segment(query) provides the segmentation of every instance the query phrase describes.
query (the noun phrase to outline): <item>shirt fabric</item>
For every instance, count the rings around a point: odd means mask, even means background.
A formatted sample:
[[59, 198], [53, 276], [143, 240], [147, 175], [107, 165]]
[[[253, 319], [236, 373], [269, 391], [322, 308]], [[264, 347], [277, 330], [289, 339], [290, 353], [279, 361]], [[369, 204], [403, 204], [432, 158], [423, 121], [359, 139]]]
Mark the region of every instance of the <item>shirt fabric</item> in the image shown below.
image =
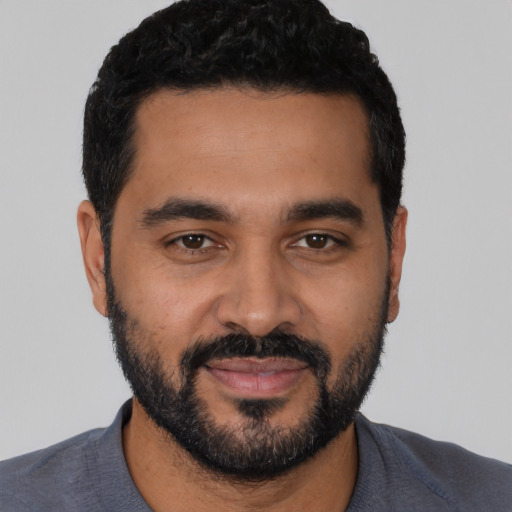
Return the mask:
[[[359, 469], [356, 485], [347, 512], [422, 512], [465, 511], [512, 512], [512, 465], [475, 455], [454, 444], [437, 442], [411, 432], [385, 425], [374, 424], [358, 413], [355, 423], [359, 453]], [[110, 428], [92, 430], [50, 447], [0, 463], [0, 511], [5, 512], [115, 512], [147, 512], [151, 511], [133, 483], [125, 461], [122, 445], [122, 427], [131, 417], [131, 400], [121, 408]]]

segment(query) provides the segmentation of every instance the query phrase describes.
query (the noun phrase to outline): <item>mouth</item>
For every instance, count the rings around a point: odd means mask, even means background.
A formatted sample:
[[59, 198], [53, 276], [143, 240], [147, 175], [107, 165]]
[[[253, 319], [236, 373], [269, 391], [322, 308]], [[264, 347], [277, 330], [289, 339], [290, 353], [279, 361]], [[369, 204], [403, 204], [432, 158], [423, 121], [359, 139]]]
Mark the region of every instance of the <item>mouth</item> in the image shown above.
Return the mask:
[[301, 379], [308, 369], [308, 365], [300, 360], [285, 358], [267, 358], [263, 359], [251, 358], [231, 358], [211, 361], [205, 366], [206, 371], [218, 382], [231, 391], [238, 395], [242, 395], [246, 398], [264, 398], [281, 394], [291, 389]]

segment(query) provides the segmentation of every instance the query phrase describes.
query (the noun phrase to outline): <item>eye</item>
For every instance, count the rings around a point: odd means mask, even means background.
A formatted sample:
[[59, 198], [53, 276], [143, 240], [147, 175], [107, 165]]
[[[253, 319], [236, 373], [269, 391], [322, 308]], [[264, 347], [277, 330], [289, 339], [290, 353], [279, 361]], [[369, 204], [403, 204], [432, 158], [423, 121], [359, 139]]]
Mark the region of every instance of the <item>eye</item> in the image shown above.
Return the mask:
[[190, 233], [179, 237], [170, 242], [180, 247], [185, 249], [194, 250], [198, 250], [207, 248], [214, 245], [214, 242], [210, 238], [205, 235], [201, 234]]
[[297, 247], [302, 247], [306, 248], [319, 250], [320, 249], [326, 249], [333, 246], [338, 245], [344, 245], [344, 242], [330, 235], [322, 233], [312, 233], [303, 236], [293, 245]]

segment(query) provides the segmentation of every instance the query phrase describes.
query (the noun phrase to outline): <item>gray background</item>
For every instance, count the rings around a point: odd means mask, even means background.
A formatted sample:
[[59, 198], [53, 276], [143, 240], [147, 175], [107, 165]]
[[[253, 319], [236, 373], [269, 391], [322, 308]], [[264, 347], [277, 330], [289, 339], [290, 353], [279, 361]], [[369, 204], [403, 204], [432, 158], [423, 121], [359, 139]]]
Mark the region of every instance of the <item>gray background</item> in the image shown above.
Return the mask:
[[[503, 0], [387, 1], [352, 0], [327, 2], [334, 13], [364, 28], [397, 90], [409, 139], [404, 201], [410, 212], [407, 253], [401, 291], [402, 311], [396, 323], [390, 327], [383, 367], [363, 411], [373, 419], [408, 428], [438, 439], [452, 440], [476, 452], [512, 462], [512, 340], [512, 2]], [[107, 425], [129, 393], [111, 353], [107, 322], [94, 311], [82, 266], [75, 220], [76, 205], [85, 195], [80, 176], [81, 117], [87, 92], [109, 47], [145, 16], [168, 3], [161, 0], [0, 0], [0, 216], [2, 220], [0, 262], [0, 459], [48, 445], [92, 427]]]

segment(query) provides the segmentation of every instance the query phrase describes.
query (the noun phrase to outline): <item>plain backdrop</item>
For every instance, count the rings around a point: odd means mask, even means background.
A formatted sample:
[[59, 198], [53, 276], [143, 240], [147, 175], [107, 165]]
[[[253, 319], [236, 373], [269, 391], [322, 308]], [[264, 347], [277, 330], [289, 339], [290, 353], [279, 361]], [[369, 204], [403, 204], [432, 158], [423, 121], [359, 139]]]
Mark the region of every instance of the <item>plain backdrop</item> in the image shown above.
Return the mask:
[[[389, 329], [386, 352], [374, 387], [362, 410], [373, 420], [407, 428], [441, 440], [450, 440], [479, 453], [512, 462], [512, 104], [512, 2], [503, 0], [401, 0], [332, 0], [327, 3], [333, 13], [364, 29], [397, 91], [408, 136], [408, 152], [403, 203], [409, 207], [408, 246], [401, 289], [402, 310], [398, 320]], [[85, 194], [80, 175], [81, 126], [84, 101], [106, 52], [120, 37], [150, 13], [168, 4], [162, 0], [0, 0], [0, 459], [43, 447], [90, 428], [108, 425], [129, 392], [113, 356], [107, 322], [94, 311], [82, 266], [75, 220], [76, 207]]]

